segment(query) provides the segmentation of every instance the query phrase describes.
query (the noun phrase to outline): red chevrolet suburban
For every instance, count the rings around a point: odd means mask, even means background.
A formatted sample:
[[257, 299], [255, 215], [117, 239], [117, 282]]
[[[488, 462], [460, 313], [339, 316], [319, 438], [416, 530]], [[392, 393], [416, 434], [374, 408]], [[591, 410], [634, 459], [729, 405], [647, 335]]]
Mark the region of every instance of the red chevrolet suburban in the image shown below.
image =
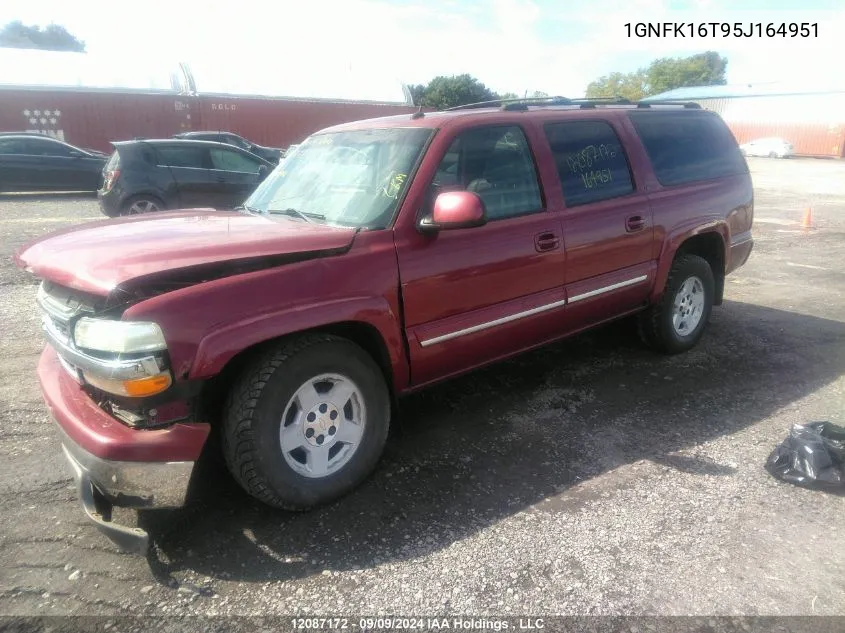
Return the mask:
[[544, 100], [488, 103], [344, 124], [313, 134], [274, 170], [238, 211], [184, 210], [88, 223], [40, 238], [17, 253], [18, 264], [42, 280], [37, 296], [47, 340], [37, 371], [88, 516], [122, 548], [144, 552], [150, 539], [144, 531], [110, 521], [114, 505], [144, 509], [182, 506], [199, 457], [214, 432], [233, 476], [253, 497], [279, 508], [303, 508], [330, 501], [358, 485], [372, 470], [382, 454], [397, 396], [609, 321], [637, 314], [643, 339], [660, 352], [679, 353], [694, 347], [704, 332], [712, 307], [722, 302], [725, 276], [745, 263], [752, 249], [753, 192], [748, 168], [732, 134], [718, 116], [693, 104], [649, 104], [555, 98]]

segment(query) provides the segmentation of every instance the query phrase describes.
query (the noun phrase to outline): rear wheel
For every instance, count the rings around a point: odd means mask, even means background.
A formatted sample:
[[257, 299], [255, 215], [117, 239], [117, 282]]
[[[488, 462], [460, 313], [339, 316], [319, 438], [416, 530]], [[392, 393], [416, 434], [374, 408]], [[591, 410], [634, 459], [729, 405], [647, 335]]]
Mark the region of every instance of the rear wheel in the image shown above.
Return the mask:
[[772, 151], [768, 154], [769, 159], [770, 158], [778, 158], [778, 154], [776, 152]]
[[233, 387], [227, 402], [223, 432], [223, 451], [230, 471], [243, 488], [253, 496], [271, 506], [290, 509], [303, 509], [333, 500], [354, 488], [372, 471], [381, 455], [387, 436], [390, 418], [390, 398], [381, 370], [369, 355], [351, 341], [328, 335], [309, 335], [290, 340], [252, 362]]
[[697, 344], [706, 328], [712, 309], [715, 292], [715, 283], [712, 269], [706, 260], [696, 255], [680, 255], [675, 260], [670, 271], [664, 294], [660, 301], [640, 316], [640, 332], [643, 339], [649, 346], [664, 353], [674, 354], [689, 350]]
[[121, 215], [134, 215], [148, 213], [166, 209], [165, 204], [160, 200], [154, 196], [140, 195], [129, 199], [124, 203]]

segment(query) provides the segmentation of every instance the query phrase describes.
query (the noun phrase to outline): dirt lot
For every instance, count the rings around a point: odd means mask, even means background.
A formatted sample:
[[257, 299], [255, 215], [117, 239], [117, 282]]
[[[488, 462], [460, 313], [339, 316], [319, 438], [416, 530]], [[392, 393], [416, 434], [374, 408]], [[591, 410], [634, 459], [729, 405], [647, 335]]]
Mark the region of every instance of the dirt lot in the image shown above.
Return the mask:
[[[9, 614], [438, 614], [845, 614], [845, 551], [840, 538], [845, 498], [778, 483], [762, 469], [767, 456], [793, 423], [818, 419], [845, 421], [845, 165], [828, 160], [752, 161], [756, 192], [756, 246], [748, 265], [728, 281], [725, 306], [715, 310], [710, 329], [699, 349], [669, 359], [647, 352], [622, 323], [494, 367], [405, 400], [399, 427], [377, 472], [358, 491], [330, 507], [303, 515], [272, 511], [247, 499], [223, 473], [211, 479], [191, 509], [143, 518], [159, 544], [149, 561], [117, 552], [83, 517], [36, 386], [34, 366], [42, 344], [34, 307], [35, 283], [13, 267], [9, 255], [27, 239], [69, 224], [98, 218], [95, 200], [74, 198], [8, 198], [0, 200], [0, 487], [0, 613]], [[799, 224], [806, 206], [812, 206], [817, 229], [802, 233]]]

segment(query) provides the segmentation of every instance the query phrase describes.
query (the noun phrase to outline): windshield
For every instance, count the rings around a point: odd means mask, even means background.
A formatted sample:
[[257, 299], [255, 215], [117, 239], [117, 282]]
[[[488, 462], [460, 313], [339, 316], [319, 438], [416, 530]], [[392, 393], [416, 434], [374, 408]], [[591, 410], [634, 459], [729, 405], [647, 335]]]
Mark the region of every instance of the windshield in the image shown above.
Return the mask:
[[389, 225], [408, 182], [410, 174], [433, 130], [422, 128], [386, 128], [320, 134], [310, 137], [288, 154], [243, 205], [252, 211], [336, 225], [366, 228], [384, 228]]

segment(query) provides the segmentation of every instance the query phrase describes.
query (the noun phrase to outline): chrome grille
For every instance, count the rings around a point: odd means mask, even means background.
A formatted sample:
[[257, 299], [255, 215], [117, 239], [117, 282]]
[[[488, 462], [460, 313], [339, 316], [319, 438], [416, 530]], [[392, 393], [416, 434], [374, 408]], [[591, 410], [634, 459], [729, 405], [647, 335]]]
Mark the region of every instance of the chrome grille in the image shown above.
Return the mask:
[[69, 289], [42, 281], [37, 294], [37, 302], [41, 311], [42, 327], [49, 330], [56, 338], [68, 344], [71, 338], [70, 325], [71, 321], [83, 314], [93, 314], [95, 310], [94, 306], [83, 297]]

